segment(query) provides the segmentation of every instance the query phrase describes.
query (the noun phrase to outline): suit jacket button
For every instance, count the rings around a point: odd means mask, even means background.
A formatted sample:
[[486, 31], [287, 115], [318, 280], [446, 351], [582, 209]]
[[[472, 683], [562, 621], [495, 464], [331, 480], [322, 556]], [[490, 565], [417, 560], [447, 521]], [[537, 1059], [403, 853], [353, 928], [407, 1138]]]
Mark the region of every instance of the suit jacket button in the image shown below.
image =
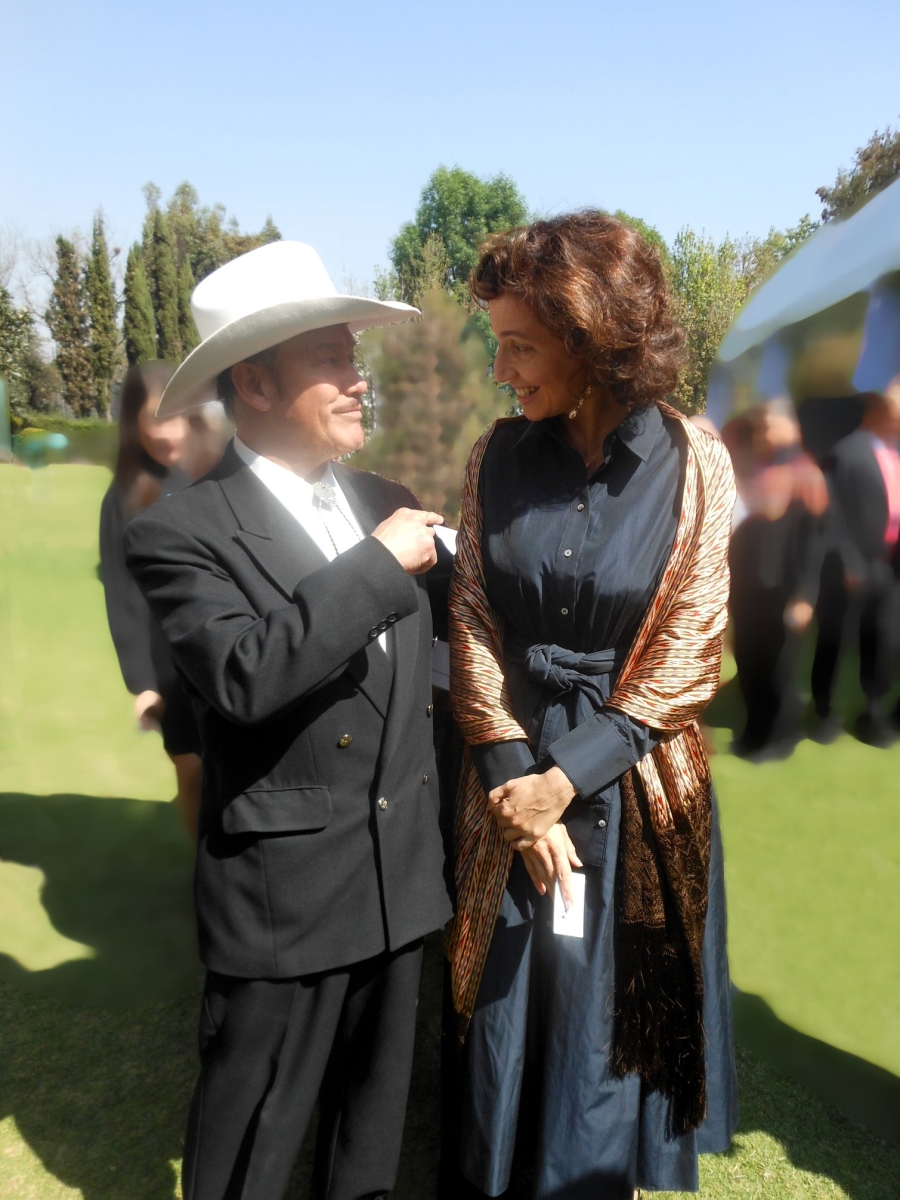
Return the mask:
[[374, 640], [379, 636], [379, 632], [378, 628], [370, 629], [368, 636], [369, 638]]
[[398, 619], [397, 613], [390, 613], [387, 619], [389, 623], [394, 624]]
[[434, 708], [433, 704], [429, 704], [426, 708], [426, 716], [430, 718], [433, 714]]
[[382, 797], [377, 801], [379, 809], [383, 811], [388, 808], [388, 800], [384, 797]]
[[339, 739], [338, 743], [339, 747], [344, 748], [348, 747], [352, 743], [353, 739], [352, 735], [346, 734]]
[[429, 777], [428, 773], [424, 773], [423, 776], [423, 784], [427, 784]]

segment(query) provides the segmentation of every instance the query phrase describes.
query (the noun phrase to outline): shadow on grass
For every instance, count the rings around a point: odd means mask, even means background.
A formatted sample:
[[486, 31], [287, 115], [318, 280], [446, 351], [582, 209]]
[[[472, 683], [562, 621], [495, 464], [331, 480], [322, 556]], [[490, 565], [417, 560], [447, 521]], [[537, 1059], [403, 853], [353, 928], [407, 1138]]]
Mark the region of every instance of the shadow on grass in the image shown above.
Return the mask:
[[[45, 929], [47, 917], [58, 934], [92, 948], [94, 955], [32, 972], [8, 955], [0, 955], [0, 1058], [3, 1063], [0, 1116], [13, 1116], [18, 1132], [49, 1173], [90, 1200], [173, 1200], [177, 1176], [171, 1162], [181, 1157], [183, 1131], [196, 1069], [197, 964], [191, 896], [192, 851], [170, 805], [77, 795], [42, 796], [6, 794], [0, 796], [0, 856], [7, 861], [41, 869], [45, 879], [40, 899], [46, 914], [29, 910], [3, 914], [4, 921], [21, 923], [14, 942], [27, 946], [30, 928]], [[0, 1191], [11, 1197], [43, 1195], [38, 1167], [19, 1157], [15, 1144], [4, 1142]]]
[[[851, 1120], [787, 1076], [740, 1045], [737, 1052], [741, 1114], [736, 1143], [725, 1157], [729, 1176], [735, 1179], [734, 1196], [767, 1197], [833, 1195], [826, 1183], [819, 1192], [813, 1179], [785, 1179], [779, 1153], [760, 1145], [753, 1135], [765, 1133], [779, 1143], [792, 1167], [835, 1182], [851, 1200], [896, 1200], [900, 1175], [900, 1152]], [[720, 1187], [714, 1195], [729, 1196], [731, 1189]]]
[[[8, 955], [0, 954], [0, 980], [41, 995], [84, 1005], [144, 1004], [173, 999], [192, 988], [197, 971], [191, 883], [193, 853], [170, 805], [132, 800], [73, 795], [42, 796], [0, 794], [0, 859], [40, 869], [46, 877], [40, 900], [53, 927], [65, 937], [87, 945], [95, 952], [91, 958], [76, 958], [45, 970], [30, 971]], [[38, 915], [27, 911], [6, 917], [24, 923], [17, 941], [27, 940], [29, 923]]]
[[879, 1066], [798, 1031], [780, 1020], [763, 998], [733, 990], [733, 998], [736, 1038], [758, 1057], [772, 1064], [842, 1112], [846, 1116], [894, 1146], [900, 1148], [900, 1078]]

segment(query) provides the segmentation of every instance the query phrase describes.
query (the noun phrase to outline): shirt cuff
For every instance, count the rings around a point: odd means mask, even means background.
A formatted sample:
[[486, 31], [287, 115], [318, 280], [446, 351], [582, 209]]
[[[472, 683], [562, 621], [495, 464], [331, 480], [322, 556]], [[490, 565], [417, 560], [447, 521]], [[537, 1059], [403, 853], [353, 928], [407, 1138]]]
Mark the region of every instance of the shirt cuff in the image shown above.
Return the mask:
[[483, 787], [486, 793], [514, 778], [519, 778], [534, 770], [535, 763], [533, 754], [526, 740], [516, 740], [473, 745], [468, 747]]
[[659, 739], [655, 732], [647, 726], [614, 709], [596, 713], [550, 745], [547, 753], [565, 774], [583, 800], [595, 795], [619, 778], [655, 747]]

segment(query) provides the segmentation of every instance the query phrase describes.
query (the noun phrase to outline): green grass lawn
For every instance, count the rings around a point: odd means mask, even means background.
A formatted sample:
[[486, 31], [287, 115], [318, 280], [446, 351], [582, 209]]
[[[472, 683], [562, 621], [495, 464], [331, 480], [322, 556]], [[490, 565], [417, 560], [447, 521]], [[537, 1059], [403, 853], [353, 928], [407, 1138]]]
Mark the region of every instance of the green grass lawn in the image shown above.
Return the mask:
[[[172, 773], [157, 736], [137, 733], [107, 631], [97, 566], [96, 525], [108, 474], [98, 467], [59, 466], [36, 472], [0, 465], [0, 1045], [0, 1196], [21, 1200], [82, 1196], [94, 1200], [175, 1200], [186, 1110], [195, 1073], [195, 1014], [198, 980], [190, 906], [190, 855], [170, 804]], [[739, 1051], [742, 1122], [732, 1154], [702, 1161], [703, 1197], [851, 1197], [855, 1200], [895, 1200], [900, 1194], [900, 1153], [767, 1062], [774, 1046], [844, 1109], [843, 1084], [869, 1069], [889, 1100], [900, 1069], [900, 834], [898, 828], [900, 749], [873, 751], [846, 737], [827, 749], [804, 743], [789, 761], [753, 768], [726, 753], [738, 709], [729, 684], [710, 711], [721, 751], [713, 760], [725, 835], [732, 960], [742, 1037], [759, 1052]], [[417, 1059], [398, 1198], [428, 1200], [436, 1175], [440, 948], [434, 939], [428, 947]], [[306, 1195], [302, 1162], [290, 1192], [294, 1200]]]

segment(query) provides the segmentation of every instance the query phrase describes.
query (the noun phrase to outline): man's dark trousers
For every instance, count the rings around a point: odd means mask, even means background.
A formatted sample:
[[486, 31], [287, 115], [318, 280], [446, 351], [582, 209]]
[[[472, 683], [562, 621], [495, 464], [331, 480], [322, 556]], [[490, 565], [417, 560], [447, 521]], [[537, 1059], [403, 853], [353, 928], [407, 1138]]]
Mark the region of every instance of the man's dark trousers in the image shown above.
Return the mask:
[[416, 1004], [422, 956], [422, 941], [341, 970], [287, 980], [248, 980], [208, 973], [200, 1024], [202, 1070], [191, 1107], [183, 1170], [184, 1200], [272, 1200], [285, 1190], [317, 1097], [321, 1100], [312, 1196], [342, 1200], [384, 1196], [392, 1189], [398, 1165], [412, 1062]]

